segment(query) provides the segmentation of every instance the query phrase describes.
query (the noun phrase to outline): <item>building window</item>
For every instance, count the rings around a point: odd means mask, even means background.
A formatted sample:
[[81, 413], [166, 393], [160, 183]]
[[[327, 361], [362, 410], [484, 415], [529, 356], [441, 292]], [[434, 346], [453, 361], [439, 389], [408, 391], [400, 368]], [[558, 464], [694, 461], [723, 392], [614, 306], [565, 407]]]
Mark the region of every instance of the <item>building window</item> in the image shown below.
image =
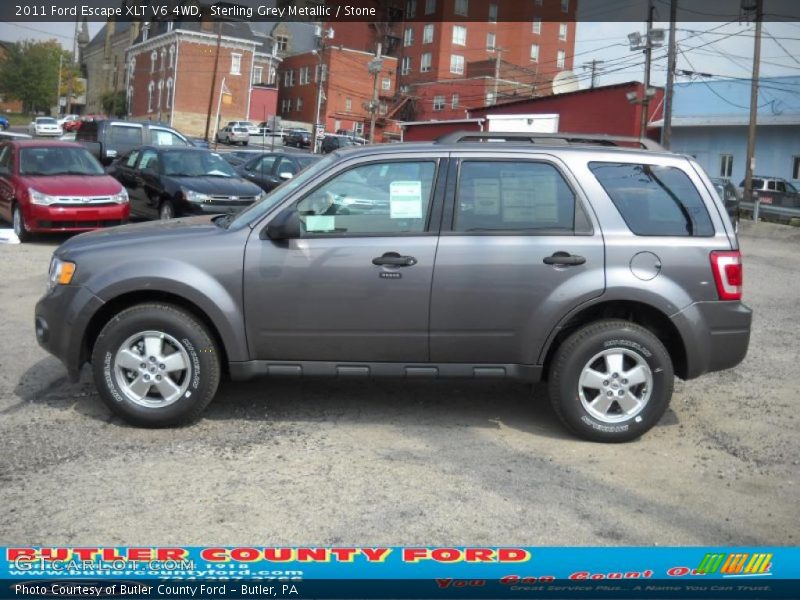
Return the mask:
[[421, 58], [420, 71], [423, 72], [427, 72], [431, 70], [432, 56], [431, 52], [427, 52], [422, 54]]
[[496, 35], [494, 32], [490, 32], [488, 33], [487, 34], [487, 41], [486, 46], [488, 51], [494, 51], [496, 47]]
[[242, 56], [241, 54], [233, 53], [231, 56], [231, 65], [230, 74], [235, 75], [241, 75], [241, 60]]
[[296, 109], [297, 111], [301, 111], [303, 107], [303, 101], [302, 97], [298, 97], [296, 100]]
[[409, 27], [404, 30], [404, 46], [407, 47], [413, 45], [414, 39], [414, 32], [413, 28]]
[[267, 83], [270, 85], [274, 85], [276, 82], [277, 74], [277, 70], [271, 65], [270, 64], [269, 71], [268, 79]]
[[163, 71], [165, 67], [166, 50], [162, 49], [160, 53], [160, 70]]
[[564, 41], [568, 40], [567, 39], [567, 34], [568, 30], [567, 25], [566, 23], [560, 23], [559, 28], [559, 40]]
[[541, 17], [534, 17], [533, 21], [532, 22], [532, 33], [535, 34], [540, 35], [541, 33], [542, 25], [542, 21]]
[[173, 106], [174, 101], [173, 94], [173, 79], [169, 78], [166, 83], [167, 88], [166, 107], [171, 110]]
[[170, 69], [174, 68], [174, 60], [175, 46], [170, 46], [169, 51], [169, 61], [168, 65]]
[[732, 175], [733, 159], [733, 155], [727, 154], [721, 154], [720, 157], [720, 177], [726, 178], [730, 178]]
[[465, 63], [464, 56], [452, 54], [451, 56], [450, 67], [450, 72], [456, 74], [464, 74], [464, 65]]
[[469, 0], [455, 0], [454, 14], [459, 15], [467, 16], [469, 11], [468, 4]]
[[538, 6], [543, 6], [543, 0], [535, 0], [535, 5]]
[[531, 61], [536, 62], [540, 61], [539, 60], [539, 45], [537, 44], [532, 44], [531, 47], [530, 53], [530, 57]]
[[408, 94], [409, 90], [409, 86], [407, 85], [401, 85], [399, 89], [401, 94]]
[[557, 68], [562, 69], [566, 68], [565, 67], [565, 61], [566, 55], [564, 50], [558, 50], [557, 55]]
[[382, 90], [385, 91], [389, 91], [391, 88], [391, 79], [389, 78], [383, 78], [382, 81]]
[[435, 96], [433, 100], [433, 111], [441, 111], [444, 109], [445, 101], [445, 96]]
[[255, 66], [253, 72], [253, 79], [252, 83], [255, 85], [257, 84], [261, 84], [263, 79], [263, 67], [259, 66]]
[[302, 67], [299, 71], [299, 84], [302, 85], [310, 83], [310, 67], [306, 66], [307, 67]]
[[488, 22], [496, 23], [498, 19], [498, 4], [494, 3], [489, 4], [489, 9]]
[[792, 179], [800, 179], [800, 156], [793, 157]]
[[433, 14], [436, 10], [436, 0], [426, 0], [425, 9], [425, 14]]
[[288, 49], [288, 44], [289, 40], [288, 36], [279, 35], [275, 36], [276, 48], [278, 52], [286, 52]]
[[406, 5], [406, 9], [405, 13], [406, 19], [414, 18], [416, 16], [417, 8], [417, 4], [416, 0], [407, 0]]
[[160, 113], [162, 106], [162, 100], [164, 83], [163, 80], [159, 80], [158, 83], [158, 99], [157, 108]]
[[460, 99], [458, 93], [453, 93], [451, 99], [451, 108], [455, 109], [458, 108]]
[[153, 51], [150, 56], [151, 61], [150, 68], [150, 72], [153, 73], [155, 72], [155, 68], [157, 59], [157, 52]]
[[423, 35], [422, 44], [428, 44], [433, 42], [434, 30], [434, 24], [426, 24], [423, 29]]
[[352, 111], [352, 102], [351, 98], [346, 98], [345, 103], [345, 111], [349, 113], [350, 112]]
[[569, 12], [569, 0], [561, 0], [561, 11], [564, 12]]
[[289, 70], [284, 73], [284, 86], [287, 87], [292, 87], [294, 84], [294, 72], [293, 70]]
[[153, 97], [153, 93], [155, 86], [154, 82], [151, 81], [148, 86], [148, 101], [147, 105], [148, 107], [147, 112], [149, 113], [153, 111], [152, 105]]
[[487, 92], [485, 96], [485, 103], [487, 106], [494, 105], [495, 103], [495, 94], [492, 92]]
[[406, 75], [410, 73], [411, 69], [411, 57], [406, 56], [402, 58], [401, 67], [401, 74]]
[[455, 25], [453, 26], [452, 41], [453, 45], [457, 45], [466, 46], [467, 30], [465, 26]]

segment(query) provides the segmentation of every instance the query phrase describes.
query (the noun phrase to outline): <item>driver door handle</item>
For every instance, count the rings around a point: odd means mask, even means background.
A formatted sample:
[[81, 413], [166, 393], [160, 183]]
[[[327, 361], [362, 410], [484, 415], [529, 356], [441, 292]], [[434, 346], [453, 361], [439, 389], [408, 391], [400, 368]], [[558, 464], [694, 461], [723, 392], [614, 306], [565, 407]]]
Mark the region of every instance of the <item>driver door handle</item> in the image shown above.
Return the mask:
[[411, 256], [402, 256], [396, 252], [387, 252], [381, 256], [373, 259], [372, 263], [377, 266], [388, 266], [405, 267], [417, 264], [417, 259]]
[[544, 258], [543, 260], [544, 264], [566, 266], [572, 266], [584, 264], [586, 261], [585, 257], [576, 255], [572, 255], [567, 252], [559, 251], [550, 256]]

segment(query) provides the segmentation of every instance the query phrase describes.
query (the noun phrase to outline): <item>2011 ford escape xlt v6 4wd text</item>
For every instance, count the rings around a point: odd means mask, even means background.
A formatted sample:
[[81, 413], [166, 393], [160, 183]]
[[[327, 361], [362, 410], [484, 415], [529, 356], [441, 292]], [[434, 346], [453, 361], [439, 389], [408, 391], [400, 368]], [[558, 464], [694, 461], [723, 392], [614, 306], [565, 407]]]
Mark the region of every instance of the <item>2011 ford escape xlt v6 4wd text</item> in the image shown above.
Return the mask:
[[742, 267], [736, 234], [711, 181], [692, 158], [655, 150], [639, 139], [637, 148], [620, 147], [631, 140], [586, 136], [452, 133], [434, 143], [373, 146], [334, 152], [236, 216], [206, 216], [134, 225], [80, 235], [58, 247], [51, 262], [49, 290], [36, 306], [35, 325], [39, 343], [62, 360], [73, 379], [88, 361], [104, 402], [127, 421], [144, 426], [173, 426], [197, 419], [214, 396], [223, 373], [238, 381], [259, 375], [294, 376], [508, 379], [522, 381], [547, 380], [553, 408], [567, 427], [586, 439], [614, 442], [632, 440], [656, 425], [670, 403], [675, 375], [685, 380], [735, 366], [744, 358], [749, 343], [751, 312], [742, 302]]

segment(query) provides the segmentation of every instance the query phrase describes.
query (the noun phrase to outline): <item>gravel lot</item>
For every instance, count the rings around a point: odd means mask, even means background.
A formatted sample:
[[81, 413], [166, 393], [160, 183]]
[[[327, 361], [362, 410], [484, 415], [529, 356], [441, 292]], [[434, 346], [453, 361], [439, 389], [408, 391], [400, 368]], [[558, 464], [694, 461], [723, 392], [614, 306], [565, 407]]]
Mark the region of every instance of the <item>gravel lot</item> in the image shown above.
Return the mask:
[[27, 245], [0, 245], [0, 440], [0, 545], [318, 544], [323, 545], [404, 544], [648, 545], [763, 544], [798, 545], [800, 514], [800, 444], [798, 411], [800, 336], [800, 230], [777, 225], [744, 223], [742, 240], [746, 263], [745, 298], [756, 312], [749, 356], [739, 368], [677, 385], [672, 404], [660, 425], [642, 439], [626, 445], [600, 445], [580, 441], [566, 434], [547, 405], [543, 389], [511, 384], [295, 381], [276, 380], [224, 385], [202, 422], [179, 430], [141, 430], [124, 425], [104, 408], [85, 368], [80, 383], [68, 383], [62, 365], [39, 348], [33, 334], [33, 306], [45, 287], [48, 259], [59, 240], [43, 240]]

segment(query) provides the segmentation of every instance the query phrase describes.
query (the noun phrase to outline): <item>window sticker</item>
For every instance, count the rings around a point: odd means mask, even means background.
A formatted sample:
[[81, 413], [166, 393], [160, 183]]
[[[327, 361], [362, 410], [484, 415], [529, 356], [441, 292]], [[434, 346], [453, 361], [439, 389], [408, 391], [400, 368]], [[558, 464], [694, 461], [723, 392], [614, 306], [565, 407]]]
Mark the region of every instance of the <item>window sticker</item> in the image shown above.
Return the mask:
[[331, 232], [335, 230], [335, 217], [327, 215], [310, 215], [305, 217], [305, 226], [307, 232]]
[[480, 178], [473, 180], [474, 208], [474, 214], [484, 216], [496, 216], [500, 214], [499, 203], [499, 180], [491, 178]]
[[390, 185], [390, 219], [422, 219], [422, 198], [421, 181], [393, 181]]

